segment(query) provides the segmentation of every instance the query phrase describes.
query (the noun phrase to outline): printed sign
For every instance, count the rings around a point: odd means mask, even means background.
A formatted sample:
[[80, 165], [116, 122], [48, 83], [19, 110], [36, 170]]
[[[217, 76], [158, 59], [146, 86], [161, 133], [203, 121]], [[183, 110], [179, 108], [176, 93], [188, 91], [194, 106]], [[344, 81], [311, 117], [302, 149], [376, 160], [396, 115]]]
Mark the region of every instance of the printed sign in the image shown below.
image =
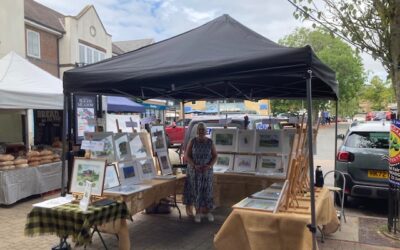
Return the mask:
[[48, 145], [52, 145], [55, 138], [61, 139], [62, 133], [62, 120], [63, 112], [60, 110], [33, 110], [34, 116], [34, 144], [37, 145], [43, 144]]
[[389, 182], [397, 186], [400, 186], [400, 120], [392, 120], [391, 128], [390, 132], [389, 149]]
[[96, 96], [74, 96], [75, 118], [75, 127], [76, 143], [79, 144], [83, 140], [85, 132], [95, 132], [96, 120], [97, 105], [97, 101]]
[[81, 149], [94, 151], [98, 152], [100, 151], [104, 151], [104, 141], [95, 141], [83, 140], [81, 144]]
[[83, 194], [83, 198], [80, 200], [79, 207], [82, 211], [86, 212], [90, 203], [90, 199], [92, 191], [92, 182], [88, 181], [86, 181], [85, 185], [85, 189]]

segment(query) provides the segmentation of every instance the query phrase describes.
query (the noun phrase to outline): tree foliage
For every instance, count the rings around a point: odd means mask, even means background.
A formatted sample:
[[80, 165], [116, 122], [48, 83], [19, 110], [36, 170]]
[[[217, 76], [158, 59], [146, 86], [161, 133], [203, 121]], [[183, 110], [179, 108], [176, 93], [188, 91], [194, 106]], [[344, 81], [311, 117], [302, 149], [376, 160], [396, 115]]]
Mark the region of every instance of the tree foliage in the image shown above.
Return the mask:
[[370, 53], [372, 56], [380, 61], [388, 73], [392, 81], [393, 88], [395, 92], [398, 108], [400, 105], [400, 9], [400, 0], [321, 0], [317, 1], [313, 0], [288, 0], [297, 6], [294, 14], [295, 18], [314, 21], [314, 26], [321, 26], [330, 30], [331, 34], [338, 36], [356, 46], [359, 50]]
[[[310, 45], [321, 60], [335, 71], [339, 84], [339, 105], [347, 108], [340, 108], [341, 115], [352, 115], [358, 110], [358, 94], [364, 82], [365, 76], [363, 72], [363, 66], [359, 54], [343, 41], [337, 38], [332, 37], [328, 32], [322, 29], [311, 30], [304, 28], [299, 28], [293, 33], [285, 37], [279, 41], [280, 44], [293, 47], [302, 47], [306, 45]], [[327, 101], [316, 101], [315, 104], [321, 110], [327, 110]]]
[[395, 98], [389, 82], [385, 82], [377, 76], [374, 76], [371, 80], [370, 84], [364, 86], [361, 92], [360, 98], [362, 101], [370, 103], [372, 109], [375, 110], [386, 110], [389, 104], [393, 102]]

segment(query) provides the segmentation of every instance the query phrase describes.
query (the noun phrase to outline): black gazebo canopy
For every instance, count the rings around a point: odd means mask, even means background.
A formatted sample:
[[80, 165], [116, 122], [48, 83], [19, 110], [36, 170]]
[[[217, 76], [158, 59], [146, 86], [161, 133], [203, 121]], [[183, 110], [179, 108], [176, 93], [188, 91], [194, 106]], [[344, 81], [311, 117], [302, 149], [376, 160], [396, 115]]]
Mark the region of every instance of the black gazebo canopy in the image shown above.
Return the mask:
[[94, 64], [70, 70], [64, 73], [64, 93], [70, 93], [77, 92], [116, 95], [126, 95], [142, 99], [157, 98], [170, 98], [180, 100], [220, 99], [227, 98], [255, 100], [265, 98], [306, 98], [306, 80], [308, 71], [312, 70], [312, 98], [322, 98], [337, 99], [338, 87], [334, 72], [320, 61], [309, 46], [301, 48], [291, 48], [279, 45], [251, 30], [232, 18], [228, 15], [224, 15], [216, 19], [194, 29], [171, 38], [113, 58]]

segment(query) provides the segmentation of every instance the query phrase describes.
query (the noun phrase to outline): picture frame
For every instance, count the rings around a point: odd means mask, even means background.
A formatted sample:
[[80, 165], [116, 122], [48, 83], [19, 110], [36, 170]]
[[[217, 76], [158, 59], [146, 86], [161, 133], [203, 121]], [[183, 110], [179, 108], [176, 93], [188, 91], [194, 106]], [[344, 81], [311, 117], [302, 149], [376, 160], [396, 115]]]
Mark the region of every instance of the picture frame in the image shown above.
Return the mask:
[[145, 180], [146, 179], [153, 179], [156, 175], [156, 169], [152, 157], [147, 158], [137, 159], [136, 162], [139, 169], [139, 172], [141, 176], [141, 179]]
[[74, 158], [73, 169], [71, 180], [70, 193], [81, 193], [83, 194], [85, 190], [86, 180], [92, 182], [92, 195], [102, 196], [104, 184], [105, 175], [106, 167], [106, 159], [94, 159], [78, 158]]
[[255, 151], [255, 131], [253, 130], [244, 130], [240, 129], [242, 130], [238, 130], [237, 139], [237, 152], [240, 153], [254, 153]]
[[214, 128], [211, 133], [211, 137], [214, 143], [217, 152], [236, 152], [237, 138], [237, 129], [221, 128]]
[[267, 188], [265, 189], [264, 189], [251, 195], [250, 197], [252, 198], [263, 199], [274, 200], [278, 200], [281, 193], [281, 189], [273, 189]]
[[231, 169], [231, 170], [233, 169], [234, 159], [234, 154], [219, 154], [218, 153], [216, 162], [213, 167], [215, 172], [219, 172], [218, 171], [215, 171], [217, 168], [222, 168], [227, 170]]
[[151, 188], [153, 187], [151, 185], [147, 185], [137, 184], [135, 185], [123, 185], [110, 189], [104, 190], [105, 193], [109, 194], [126, 195], [130, 195], [132, 194], [141, 192]]
[[104, 142], [104, 150], [100, 151], [91, 151], [91, 158], [96, 159], [106, 159], [107, 163], [111, 163], [116, 161], [116, 157], [114, 141], [114, 134], [111, 132], [88, 132], [86, 133], [85, 134], [85, 140], [94, 141], [100, 141]]
[[106, 167], [105, 179], [104, 184], [104, 189], [107, 189], [115, 187], [120, 185], [120, 182], [117, 170], [117, 167], [115, 163], [114, 164], [108, 165]]
[[141, 178], [137, 164], [134, 161], [130, 160], [131, 161], [126, 161], [120, 162], [118, 163], [120, 183], [124, 185], [127, 184], [135, 184], [140, 183], [141, 179]]
[[256, 130], [255, 148], [255, 152], [258, 153], [281, 153], [282, 151], [282, 131], [280, 130]]
[[130, 152], [133, 160], [134, 159], [152, 157], [151, 150], [151, 146], [149, 145], [147, 132], [140, 132], [138, 133], [130, 134], [129, 137], [129, 142]]
[[160, 165], [161, 175], [167, 175], [172, 174], [172, 168], [169, 157], [168, 152], [158, 152], [157, 155], [158, 160]]
[[122, 161], [131, 160], [132, 158], [130, 147], [129, 138], [127, 133], [118, 133], [114, 135], [114, 140], [116, 156], [116, 160], [118, 161]]
[[161, 152], [169, 150], [166, 144], [166, 139], [164, 126], [160, 125], [155, 125], [157, 126], [152, 126], [150, 130], [151, 130], [151, 140], [153, 151], [154, 152]]
[[257, 159], [255, 155], [242, 155], [236, 154], [234, 158], [234, 169], [233, 167], [234, 172], [247, 172], [254, 173], [256, 169], [256, 159]]
[[259, 173], [269, 174], [273, 175], [274, 174], [283, 174], [284, 172], [284, 168], [282, 160], [282, 157], [278, 156], [265, 156], [261, 155], [257, 157], [257, 167], [256, 171]]
[[275, 200], [261, 199], [251, 198], [247, 197], [238, 203], [233, 206], [233, 208], [246, 209], [262, 211], [274, 212], [279, 201]]
[[282, 150], [284, 154], [290, 154], [293, 146], [294, 140], [296, 133], [297, 129], [295, 128], [284, 128], [282, 132], [283, 133], [282, 137], [283, 141], [283, 150]]

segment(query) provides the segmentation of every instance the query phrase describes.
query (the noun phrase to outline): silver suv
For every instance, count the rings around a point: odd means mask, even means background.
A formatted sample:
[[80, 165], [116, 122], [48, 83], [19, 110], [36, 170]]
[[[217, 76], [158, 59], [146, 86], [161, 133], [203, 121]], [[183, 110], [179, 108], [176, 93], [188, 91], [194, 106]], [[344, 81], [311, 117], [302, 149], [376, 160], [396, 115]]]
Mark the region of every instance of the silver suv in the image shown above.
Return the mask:
[[[345, 203], [348, 196], [374, 198], [383, 199], [388, 197], [388, 161], [383, 159], [388, 155], [389, 147], [390, 122], [384, 121], [379, 122], [371, 122], [352, 125], [347, 132], [346, 136], [342, 135], [343, 143], [338, 152], [336, 160], [336, 169], [344, 173], [346, 178]], [[337, 187], [342, 187], [342, 178], [337, 175], [335, 181]]]

